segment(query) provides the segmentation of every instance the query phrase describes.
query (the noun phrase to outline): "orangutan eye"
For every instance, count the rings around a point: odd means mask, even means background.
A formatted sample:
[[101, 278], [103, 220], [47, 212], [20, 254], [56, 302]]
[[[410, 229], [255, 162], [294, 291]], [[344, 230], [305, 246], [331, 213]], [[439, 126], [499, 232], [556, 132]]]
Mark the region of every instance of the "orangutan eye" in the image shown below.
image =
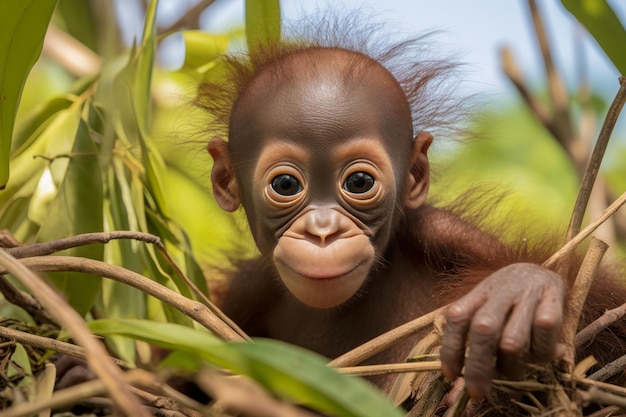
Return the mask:
[[271, 182], [271, 186], [274, 191], [279, 194], [283, 196], [292, 196], [300, 193], [303, 189], [300, 183], [294, 176], [286, 174], [282, 174], [275, 177]]
[[373, 188], [375, 181], [373, 177], [369, 174], [365, 172], [355, 172], [347, 177], [344, 183], [344, 189], [349, 192], [355, 194], [361, 194], [365, 193]]

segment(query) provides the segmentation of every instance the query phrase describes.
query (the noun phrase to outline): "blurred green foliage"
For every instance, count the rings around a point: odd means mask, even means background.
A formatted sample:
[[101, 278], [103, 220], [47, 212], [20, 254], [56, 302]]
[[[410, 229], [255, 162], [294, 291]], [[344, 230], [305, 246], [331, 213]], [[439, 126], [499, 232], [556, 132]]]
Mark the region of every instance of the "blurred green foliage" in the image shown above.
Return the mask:
[[[0, 62], [0, 74], [10, 74], [11, 90], [6, 82], [0, 86], [11, 99], [0, 107], [3, 125], [0, 131], [0, 183], [8, 185], [0, 194], [0, 228], [6, 228], [23, 242], [45, 241], [84, 232], [126, 230], [149, 232], [160, 236], [179, 266], [206, 293], [208, 287], [200, 266], [214, 266], [208, 279], [217, 279], [220, 268], [228, 269], [232, 260], [256, 254], [243, 213], [228, 214], [221, 211], [210, 194], [210, 159], [204, 147], [209, 138], [203, 132], [208, 117], [190, 104], [200, 79], [223, 77], [222, 54], [235, 42], [241, 42], [240, 30], [226, 35], [184, 30], [185, 60], [181, 69], [169, 72], [154, 64], [159, 38], [156, 34], [156, 1], [149, 2], [142, 39], [127, 50], [119, 42], [113, 8], [108, 2], [61, 0], [52, 20], [104, 59], [101, 72], [77, 80], [49, 59], [41, 59], [26, 83], [19, 110], [19, 91], [14, 91], [25, 80], [36, 55], [55, 1], [37, 3], [50, 8], [0, 28], [0, 47], [10, 38], [9, 50], [21, 59]], [[318, 358], [273, 342], [229, 347], [200, 331], [194, 330], [192, 322], [171, 307], [151, 301], [139, 291], [117, 283], [76, 274], [58, 273], [51, 278], [81, 314], [94, 311], [111, 321], [94, 322], [93, 329], [106, 336], [110, 347], [121, 357], [132, 362], [135, 358], [135, 339], [164, 344], [169, 337], [185, 335], [173, 347], [254, 377], [274, 392], [337, 415], [376, 416], [394, 413], [368, 388], [328, 370]], [[499, 225], [508, 218], [531, 225], [528, 232], [556, 230], [566, 226], [578, 187], [577, 173], [565, 153], [520, 103], [487, 110], [471, 121], [473, 137], [460, 143], [440, 143], [431, 150], [433, 178], [432, 201], [449, 202], [467, 189], [487, 185], [491, 191], [507, 195], [494, 218]], [[146, 275], [190, 298], [196, 297], [152, 247], [125, 240], [71, 250], [71, 254], [107, 261]], [[247, 1], [247, 43], [252, 47], [259, 39], [280, 36], [279, 0]], [[626, 150], [619, 141], [611, 149], [604, 170], [611, 189], [617, 194], [626, 190]], [[594, 11], [563, 0], [581, 21], [592, 20], [594, 35], [618, 68], [623, 68], [623, 53], [616, 52], [610, 37], [604, 36]], [[20, 17], [28, 3], [0, 2], [0, 15]], [[0, 315], [12, 317], [16, 314], [12, 306], [2, 306]], [[210, 357], [209, 347], [224, 349], [222, 358]], [[285, 367], [284, 357], [294, 358], [302, 367]], [[615, 21], [608, 13], [606, 30], [615, 31]], [[7, 36], [10, 31], [33, 34], [24, 38]], [[607, 105], [596, 101], [599, 115]], [[7, 181], [9, 149], [11, 176]], [[297, 393], [284, 387], [297, 386]], [[11, 136], [16, 109], [18, 116]]]
[[47, 25], [58, 0], [25, 0], [19, 3], [0, 2], [0, 14], [3, 19], [3, 23], [0, 27], [0, 88], [0, 190], [4, 188], [9, 178], [9, 160], [12, 134], [15, 116], [25, 81], [32, 67], [38, 59], [42, 47]]

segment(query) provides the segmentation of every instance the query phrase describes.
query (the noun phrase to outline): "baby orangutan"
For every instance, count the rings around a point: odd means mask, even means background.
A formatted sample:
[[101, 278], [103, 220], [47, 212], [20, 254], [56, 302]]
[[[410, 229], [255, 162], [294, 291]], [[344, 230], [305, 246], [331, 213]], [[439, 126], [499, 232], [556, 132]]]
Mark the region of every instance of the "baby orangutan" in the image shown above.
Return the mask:
[[[442, 372], [451, 381], [463, 373], [467, 391], [474, 400], [489, 395], [493, 375], [516, 376], [524, 362], [557, 360], [564, 308], [570, 278], [539, 266], [552, 252], [508, 247], [451, 210], [425, 204], [429, 183], [428, 151], [433, 139], [430, 132], [449, 110], [434, 92], [451, 66], [440, 62], [401, 61], [404, 49], [413, 47], [412, 40], [372, 53], [361, 48], [321, 39], [306, 41], [267, 43], [243, 58], [227, 58], [230, 87], [205, 84], [199, 90], [198, 104], [228, 127], [228, 141], [216, 136], [207, 145], [214, 162], [211, 178], [215, 197], [222, 209], [233, 212], [242, 206], [260, 255], [257, 259], [240, 263], [223, 302], [223, 310], [250, 335], [280, 339], [333, 358], [393, 328], [453, 300], [446, 314], [441, 352]], [[586, 323], [626, 299], [626, 290], [608, 279], [601, 279], [592, 291], [595, 300], [584, 313]], [[373, 357], [368, 363], [403, 362], [416, 341], [411, 339]], [[595, 350], [624, 354], [624, 323], [620, 323], [609, 344], [595, 343]], [[372, 378], [384, 390], [390, 389], [394, 376]]]

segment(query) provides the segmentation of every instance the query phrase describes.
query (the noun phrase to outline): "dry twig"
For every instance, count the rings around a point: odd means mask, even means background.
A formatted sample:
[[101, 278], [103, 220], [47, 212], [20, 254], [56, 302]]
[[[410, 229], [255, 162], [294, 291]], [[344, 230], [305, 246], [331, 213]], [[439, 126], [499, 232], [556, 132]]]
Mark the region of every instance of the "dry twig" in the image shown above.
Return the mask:
[[260, 386], [254, 381], [246, 377], [240, 376], [224, 376], [209, 368], [205, 368], [198, 375], [196, 379], [199, 386], [216, 400], [220, 407], [233, 414], [260, 417], [313, 417], [317, 415], [289, 404], [278, 401], [272, 397]]
[[0, 264], [6, 272], [10, 273], [30, 290], [47, 310], [52, 314], [58, 322], [66, 328], [76, 342], [85, 349], [88, 363], [91, 369], [102, 381], [116, 404], [128, 415], [140, 417], [147, 417], [147, 415], [135, 397], [129, 393], [127, 384], [123, 379], [121, 370], [108, 359], [105, 349], [93, 336], [83, 320], [67, 303], [62, 297], [48, 286], [33, 272], [4, 250], [0, 249]]
[[29, 313], [35, 322], [42, 324], [50, 324], [58, 326], [54, 319], [41, 305], [36, 299], [29, 294], [21, 291], [14, 286], [4, 277], [0, 275], [0, 291], [4, 296], [5, 300], [24, 309], [28, 313]]
[[566, 310], [563, 325], [562, 337], [567, 350], [565, 360], [570, 366], [573, 366], [575, 354], [575, 349], [574, 340], [585, 301], [599, 265], [605, 253], [608, 248], [607, 244], [593, 237], [590, 246], [579, 270], [577, 277], [571, 290], [569, 291], [566, 303]]
[[359, 376], [368, 376], [385, 374], [400, 373], [422, 372], [429, 371], [441, 371], [441, 361], [428, 361], [426, 362], [414, 362], [389, 364], [371, 365], [367, 365], [337, 368], [338, 371], [345, 374]]
[[609, 109], [604, 121], [592, 154], [584, 174], [573, 212], [566, 235], [565, 240], [570, 241], [580, 231], [586, 207], [587, 207], [593, 186], [598, 175], [600, 166], [614, 128], [626, 100], [626, 77], [620, 77], [619, 81], [620, 87]]
[[584, 240], [626, 203], [626, 192], [625, 192], [617, 199], [596, 219], [592, 222], [573, 238], [569, 241], [559, 250], [547, 260], [542, 265], [548, 268], [552, 267], [563, 257], [570, 253]]
[[187, 10], [183, 16], [182, 16], [175, 22], [166, 28], [159, 30], [159, 34], [165, 34], [179, 30], [184, 28], [187, 29], [197, 29], [199, 25], [198, 24], [199, 18], [202, 12], [212, 4], [216, 1], [214, 0], [201, 0], [193, 6]]
[[[76, 357], [86, 359], [85, 349], [80, 346], [50, 338], [37, 335], [9, 328], [4, 326], [0, 326], [0, 338], [11, 340], [37, 348], [54, 351], [59, 353], [66, 354]], [[113, 357], [108, 358], [117, 365], [128, 369], [130, 366], [127, 362]]]
[[626, 303], [620, 306], [610, 310], [606, 311], [603, 315], [583, 329], [577, 334], [574, 340], [575, 347], [578, 347], [590, 340], [599, 332], [626, 316]]
[[[109, 278], [134, 287], [172, 306], [204, 326], [223, 340], [232, 341], [243, 341], [243, 338], [213, 314], [204, 304], [187, 298], [167, 288], [162, 285], [139, 274], [121, 267], [90, 259], [65, 256], [39, 256], [41, 257], [26, 258], [19, 260], [23, 265], [36, 271], [49, 272], [69, 271], [78, 272]], [[7, 272], [0, 270], [0, 275]]]
[[168, 263], [188, 286], [212, 312], [245, 340], [249, 340], [249, 337], [228, 317], [213, 303], [209, 299], [182, 271], [170, 256], [160, 238], [152, 234], [133, 231], [116, 231], [112, 232], [98, 232], [82, 234], [49, 242], [31, 244], [7, 249], [10, 254], [17, 258], [21, 258], [50, 255], [54, 253], [84, 245], [99, 243], [104, 244], [108, 243], [112, 240], [125, 239], [135, 240], [154, 245], [159, 251]]
[[448, 306], [444, 306], [427, 314], [395, 328], [367, 342], [329, 362], [329, 366], [338, 367], [342, 367], [351, 366], [359, 363], [392, 346], [400, 341], [417, 333], [433, 323], [435, 319], [443, 314]]

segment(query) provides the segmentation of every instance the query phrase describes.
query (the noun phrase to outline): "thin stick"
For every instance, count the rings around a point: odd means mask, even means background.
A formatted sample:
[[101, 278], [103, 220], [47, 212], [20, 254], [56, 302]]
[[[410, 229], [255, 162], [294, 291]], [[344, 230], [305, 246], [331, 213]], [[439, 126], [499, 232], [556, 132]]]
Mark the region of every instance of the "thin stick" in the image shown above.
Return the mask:
[[35, 322], [40, 323], [50, 324], [58, 326], [51, 315], [46, 311], [36, 299], [29, 294], [18, 289], [4, 277], [0, 275], [0, 291], [4, 296], [5, 300], [24, 309], [28, 313], [29, 313]]
[[[11, 340], [37, 348], [55, 351], [56, 352], [70, 355], [79, 358], [86, 359], [85, 349], [79, 346], [69, 343], [50, 338], [28, 333], [2, 326], [0, 326], [0, 338]], [[126, 362], [117, 358], [109, 357], [109, 359], [119, 366], [126, 368], [132, 367]]]
[[81, 234], [48, 242], [37, 243], [6, 249], [7, 252], [18, 259], [29, 257], [50, 255], [57, 252], [85, 245], [99, 243], [106, 244], [112, 240], [125, 239], [135, 240], [155, 245], [160, 250], [166, 250], [161, 240], [158, 236], [147, 233], [131, 231], [115, 231], [113, 232], [98, 232]]
[[571, 291], [569, 291], [566, 304], [567, 307], [563, 324], [563, 341], [567, 349], [565, 362], [573, 366], [574, 360], [574, 339], [584, 304], [598, 267], [609, 245], [598, 239], [592, 237], [592, 240], [579, 271]]
[[51, 24], [48, 28], [44, 41], [42, 52], [56, 62], [62, 67], [75, 76], [80, 77], [98, 73], [102, 66], [102, 59], [95, 53], [75, 38]]
[[602, 368], [592, 374], [588, 378], [589, 380], [604, 381], [619, 373], [622, 373], [626, 368], [626, 355], [624, 355], [606, 365]]
[[401, 373], [441, 371], [441, 361], [428, 361], [426, 362], [419, 362], [399, 363], [372, 365], [368, 365], [349, 367], [343, 367], [336, 369], [341, 373], [358, 376], [368, 376]]
[[587, 391], [579, 391], [578, 394], [582, 400], [586, 403], [598, 403], [602, 404], [615, 405], [623, 409], [626, 409], [626, 399], [622, 396], [615, 395], [601, 390], [596, 387], [592, 387]]
[[626, 192], [625, 192], [608, 207], [603, 212], [599, 217], [586, 227], [546, 261], [542, 265], [548, 268], [553, 267], [559, 259], [571, 252], [573, 250], [585, 239], [626, 203]]
[[549, 93], [554, 107], [553, 124], [557, 135], [555, 135], [556, 139], [568, 149], [570, 149], [569, 144], [573, 138], [568, 103], [568, 95], [563, 82], [555, 68], [549, 43], [542, 17], [536, 4], [535, 0], [528, 0], [528, 3], [539, 47], [542, 55], [547, 77]]
[[114, 231], [112, 232], [98, 232], [81, 234], [48, 242], [38, 243], [6, 249], [8, 253], [17, 258], [22, 258], [49, 255], [60, 251], [85, 245], [99, 243], [104, 244], [108, 243], [112, 240], [129, 239], [143, 242], [156, 246], [167, 262], [208, 308], [218, 317], [229, 326], [245, 340], [250, 340], [249, 336], [216, 306], [183, 272], [170, 256], [161, 240], [158, 236], [148, 233], [133, 231]]
[[576, 336], [574, 340], [575, 346], [578, 347], [590, 340], [600, 332], [619, 320], [626, 316], [626, 303], [620, 306], [610, 310], [605, 311], [603, 315], [580, 331]]
[[[538, 100], [534, 97], [524, 80], [520, 70], [516, 62], [510, 49], [505, 47], [501, 49], [500, 54], [501, 65], [505, 74], [517, 89], [523, 99], [529, 108], [542, 125], [556, 138], [558, 137], [558, 131], [556, 130], [552, 116], [547, 108]], [[569, 149], [561, 142], [557, 140], [558, 143], [563, 146], [565, 150], [569, 152]]]
[[447, 307], [447, 305], [406, 323], [379, 336], [332, 360], [328, 365], [335, 367], [345, 367], [357, 364], [381, 352], [400, 341], [417, 333], [427, 326], [431, 325], [438, 316], [443, 314]]
[[[139, 274], [121, 267], [90, 259], [66, 256], [42, 256], [40, 257], [26, 258], [19, 260], [22, 264], [34, 270], [47, 272], [60, 271], [67, 271], [80, 272], [112, 279], [134, 287], [163, 301], [182, 312], [204, 326], [219, 337], [227, 341], [244, 341], [239, 335], [217, 317], [202, 303], [187, 298], [169, 289], [162, 285]], [[0, 274], [7, 273], [0, 270]]]
[[[0, 412], [0, 417], [18, 417], [34, 415], [39, 412], [48, 409], [57, 409], [80, 402], [81, 400], [96, 396], [104, 396], [107, 392], [107, 386], [103, 380], [95, 379], [56, 392], [51, 398], [39, 401], [31, 402], [24, 402], [17, 404], [6, 410]], [[122, 375], [122, 379], [129, 392], [131, 391], [129, 384], [149, 385], [154, 378], [150, 373], [142, 370], [132, 370]], [[145, 408], [140, 407], [142, 411], [140, 415], [147, 416]]]
[[85, 348], [88, 363], [90, 368], [104, 384], [116, 404], [125, 414], [130, 416], [147, 417], [147, 414], [138, 401], [128, 390], [128, 384], [124, 381], [122, 371], [110, 361], [104, 347], [93, 336], [82, 318], [60, 295], [47, 285], [33, 272], [5, 251], [0, 249], [0, 266], [26, 286], [41, 303], [72, 336], [76, 343]]
[[614, 128], [626, 100], [626, 77], [619, 77], [620, 87], [611, 105], [605, 118], [593, 151], [585, 172], [565, 238], [566, 241], [570, 241], [580, 230], [586, 208], [588, 204], [592, 189], [598, 174], [600, 166]]
[[159, 30], [159, 34], [167, 34], [174, 31], [182, 29], [196, 29], [200, 14], [213, 3], [216, 1], [214, 0], [202, 0], [187, 10], [185, 14], [182, 16], [175, 22], [166, 28], [161, 30]]

